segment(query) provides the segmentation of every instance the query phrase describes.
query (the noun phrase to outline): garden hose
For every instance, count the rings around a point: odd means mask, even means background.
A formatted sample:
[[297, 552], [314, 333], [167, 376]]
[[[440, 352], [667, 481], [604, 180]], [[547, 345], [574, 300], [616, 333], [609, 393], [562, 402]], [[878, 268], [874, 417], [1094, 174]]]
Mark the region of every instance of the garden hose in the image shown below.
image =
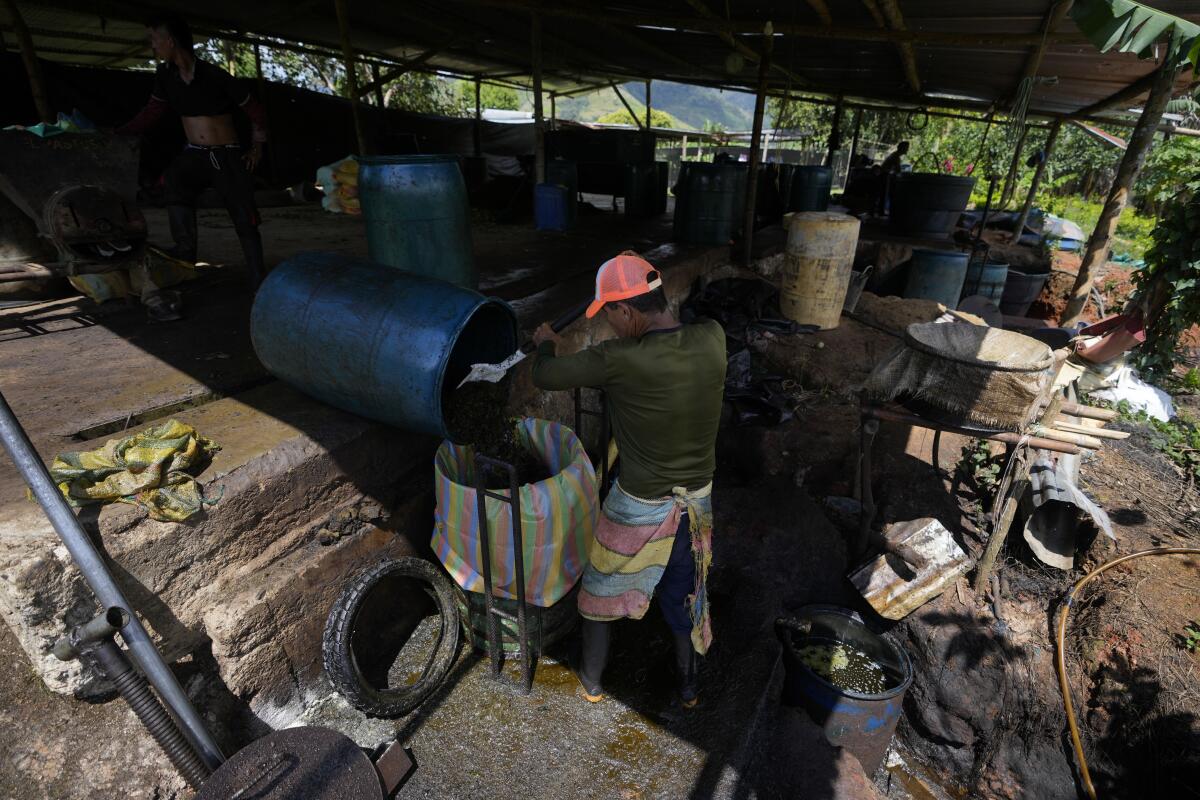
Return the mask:
[[1145, 556], [1156, 555], [1200, 555], [1200, 548], [1156, 548], [1136, 552], [1110, 561], [1090, 572], [1073, 585], [1064, 600], [1057, 627], [1056, 644], [1057, 653], [1056, 666], [1058, 676], [1074, 751], [1080, 772], [1080, 777], [1088, 797], [1092, 800], [1096, 800], [1097, 796], [1088, 768], [1071, 700], [1066, 676], [1064, 644], [1067, 619], [1075, 597], [1082, 587], [1094, 578], [1111, 568], [1125, 562]]

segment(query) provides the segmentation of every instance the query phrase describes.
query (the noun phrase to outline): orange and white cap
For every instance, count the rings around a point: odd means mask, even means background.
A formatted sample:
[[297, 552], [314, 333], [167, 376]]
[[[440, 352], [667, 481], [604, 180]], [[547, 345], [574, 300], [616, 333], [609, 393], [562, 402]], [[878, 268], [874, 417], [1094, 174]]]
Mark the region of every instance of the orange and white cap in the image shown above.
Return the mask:
[[633, 253], [627, 251], [603, 263], [597, 272], [595, 298], [586, 311], [586, 318], [593, 318], [606, 303], [627, 299], [648, 293], [662, 286], [662, 281], [658, 272], [650, 263]]

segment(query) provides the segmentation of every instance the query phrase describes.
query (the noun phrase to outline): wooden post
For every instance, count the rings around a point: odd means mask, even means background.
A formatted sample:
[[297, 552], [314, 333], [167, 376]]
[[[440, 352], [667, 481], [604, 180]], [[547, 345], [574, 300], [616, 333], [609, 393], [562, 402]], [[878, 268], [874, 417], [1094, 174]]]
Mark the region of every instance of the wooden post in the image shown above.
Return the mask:
[[1037, 166], [1033, 177], [1032, 182], [1021, 211], [1013, 227], [1013, 239], [1014, 243], [1020, 238], [1034, 202], [1037, 191], [1053, 152], [1062, 123], [1062, 119], [1055, 119], [1050, 128], [1043, 150], [1044, 156]]
[[378, 108], [383, 108], [385, 104], [383, 86], [383, 82], [380, 78], [380, 69], [378, 64], [371, 64], [371, 71], [373, 90], [375, 97], [375, 103]]
[[334, 0], [344, 64], [347, 86], [359, 155], [366, 155], [367, 151], [359, 106], [359, 94], [353, 47], [350, 38], [350, 29], [348, 11], [349, 0]]
[[1015, 189], [1016, 179], [1019, 169], [1023, 148], [1029, 129], [1029, 125], [1023, 125], [1017, 140], [998, 206], [1000, 208], [1006, 207], [1011, 200]]
[[645, 126], [648, 131], [652, 128], [651, 99], [651, 80], [645, 80], [645, 103], [646, 107], [645, 116]]
[[551, 131], [556, 130], [556, 92], [550, 92], [550, 112], [549, 127]]
[[545, 135], [542, 100], [542, 23], [540, 15], [535, 11], [531, 16], [531, 53], [534, 102], [535, 144], [535, 178], [537, 185], [545, 182]]
[[863, 114], [863, 109], [860, 107], [855, 109], [855, 115], [850, 156], [848, 163], [853, 166], [859, 146], [860, 132]]
[[44, 78], [31, 35], [14, 0], [4, 0], [4, 4], [12, 21], [12, 28], [19, 45], [24, 66], [28, 77], [30, 89], [36, 112], [41, 121], [47, 124], [51, 124], [56, 121], [46, 91]]
[[228, 40], [222, 40], [222, 51], [225, 62], [226, 71], [231, 75], [236, 77], [236, 59], [234, 51], [234, 44]]
[[1164, 63], [1156, 71], [1149, 95], [1136, 125], [1130, 137], [1103, 209], [1085, 249], [1078, 275], [1060, 325], [1067, 328], [1078, 322], [1086, 305], [1092, 285], [1095, 269], [1106, 262], [1111, 241], [1121, 213], [1127, 204], [1132, 187], [1143, 165], [1154, 138], [1155, 133], [1171, 94], [1178, 67], [1175, 63]]
[[473, 132], [474, 154], [477, 158], [482, 155], [482, 132], [481, 127], [482, 123], [481, 92], [481, 79], [477, 76], [474, 80], [475, 102], [475, 122]]
[[756, 212], [756, 204], [758, 171], [760, 160], [760, 147], [773, 42], [773, 24], [768, 21], [764, 28], [764, 39], [763, 50], [759, 63], [759, 68], [751, 145], [746, 186], [745, 212], [743, 222], [743, 263], [749, 265], [752, 259], [753, 235]]
[[835, 151], [841, 149], [841, 121], [843, 109], [843, 96], [841, 92], [837, 96], [837, 101], [834, 108], [834, 115], [828, 142], [827, 165], [833, 167], [834, 155]]

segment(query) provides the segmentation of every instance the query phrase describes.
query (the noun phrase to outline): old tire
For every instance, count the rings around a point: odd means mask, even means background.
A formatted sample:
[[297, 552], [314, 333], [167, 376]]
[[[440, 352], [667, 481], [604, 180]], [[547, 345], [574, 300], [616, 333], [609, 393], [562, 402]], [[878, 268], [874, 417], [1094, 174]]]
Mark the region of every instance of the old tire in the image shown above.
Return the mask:
[[[402, 557], [380, 563], [358, 575], [334, 603], [324, 631], [322, 652], [325, 670], [334, 688], [356, 708], [369, 715], [386, 718], [399, 717], [415, 709], [438, 688], [449, 672], [458, 652], [461, 626], [455, 600], [455, 588], [445, 574], [433, 563], [418, 558]], [[415, 683], [393, 688], [371, 676], [379, 669], [367, 664], [371, 650], [387, 651], [394, 643], [386, 640], [397, 631], [392, 621], [415, 617], [418, 621], [425, 616], [418, 603], [407, 609], [386, 603], [389, 593], [402, 587], [411, 591], [417, 589], [432, 602], [439, 619], [439, 634], [427, 665]]]

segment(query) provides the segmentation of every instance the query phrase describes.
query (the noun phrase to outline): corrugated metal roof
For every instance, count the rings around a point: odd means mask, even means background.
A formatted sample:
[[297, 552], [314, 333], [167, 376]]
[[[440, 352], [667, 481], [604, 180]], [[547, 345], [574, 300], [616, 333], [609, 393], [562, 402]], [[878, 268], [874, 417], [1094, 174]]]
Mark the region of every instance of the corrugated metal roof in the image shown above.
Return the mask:
[[[403, 60], [436, 48], [425, 66], [470, 75], [500, 76], [526, 84], [531, 62], [531, 10], [542, 14], [545, 87], [559, 92], [615, 80], [651, 78], [753, 91], [758, 67], [730, 44], [758, 49], [765, 20], [775, 24], [773, 69], [768, 82], [772, 91], [800, 90], [909, 104], [986, 108], [1010, 101], [1056, 0], [905, 0], [900, 3], [922, 91], [916, 93], [907, 77], [897, 44], [888, 40], [865, 3], [854, 0], [828, 3], [833, 27], [825, 27], [810, 2], [757, 2], [728, 4], [735, 18], [725, 19], [726, 4], [708, 0], [708, 14], [700, 13], [697, 0], [609, 0], [605, 2], [543, 3], [538, 0], [354, 0], [349, 4], [354, 47], [365, 54], [383, 60]], [[93, 65], [134, 66], [149, 63], [140, 19], [150, 8], [139, 3], [73, 0], [19, 1], [18, 5], [43, 57]], [[1126, 54], [1101, 54], [1083, 38], [1068, 16], [1051, 31], [1029, 106], [1031, 115], [1067, 115], [1108, 98], [1153, 70], [1154, 63]], [[338, 52], [340, 47], [334, 4], [328, 0], [263, 0], [250, 4], [236, 0], [209, 0], [203, 4], [166, 0], [154, 6], [179, 11], [201, 32], [280, 38]], [[1200, 23], [1200, 1], [1162, 0], [1153, 6]], [[9, 49], [16, 48], [5, 12], [0, 10]], [[1135, 97], [1103, 115], [1116, 116], [1138, 101]]]

